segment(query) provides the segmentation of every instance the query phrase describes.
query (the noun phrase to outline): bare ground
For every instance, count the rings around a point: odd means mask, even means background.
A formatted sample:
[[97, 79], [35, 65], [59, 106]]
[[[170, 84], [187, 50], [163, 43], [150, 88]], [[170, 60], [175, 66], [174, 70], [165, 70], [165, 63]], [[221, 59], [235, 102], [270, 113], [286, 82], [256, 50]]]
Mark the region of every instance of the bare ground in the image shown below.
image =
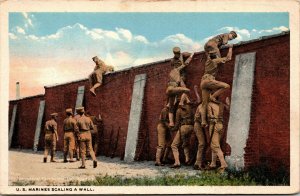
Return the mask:
[[66, 185], [71, 181], [82, 181], [95, 179], [95, 176], [117, 176], [129, 178], [146, 177], [154, 178], [163, 175], [168, 175], [183, 174], [189, 176], [201, 172], [193, 170], [192, 167], [187, 167], [183, 166], [179, 169], [172, 169], [167, 166], [159, 167], [154, 166], [154, 161], [145, 161], [129, 163], [122, 161], [117, 157], [112, 159], [108, 157], [102, 156], [97, 156], [98, 164], [98, 168], [93, 168], [91, 159], [86, 161], [86, 169], [77, 169], [81, 165], [79, 161], [72, 163], [63, 163], [63, 157], [62, 153], [57, 152], [57, 163], [52, 163], [49, 162], [50, 157], [48, 157], [48, 162], [43, 164], [43, 152], [39, 152], [35, 153], [31, 150], [24, 150], [20, 151], [14, 150], [9, 150], [9, 184], [13, 185], [14, 182], [21, 181], [34, 181], [36, 185]]

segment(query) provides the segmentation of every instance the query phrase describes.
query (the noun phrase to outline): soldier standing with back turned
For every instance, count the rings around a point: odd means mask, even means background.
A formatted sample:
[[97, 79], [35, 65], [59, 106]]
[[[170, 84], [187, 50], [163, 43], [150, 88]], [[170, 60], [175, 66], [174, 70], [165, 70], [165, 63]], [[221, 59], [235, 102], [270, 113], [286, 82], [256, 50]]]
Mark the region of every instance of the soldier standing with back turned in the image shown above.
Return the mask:
[[64, 137], [64, 161], [65, 163], [68, 162], [67, 159], [68, 152], [70, 158], [69, 162], [75, 162], [75, 160], [73, 160], [73, 155], [75, 148], [75, 134], [78, 134], [78, 128], [76, 122], [76, 121], [72, 116], [73, 113], [71, 108], [67, 108], [66, 111], [67, 118], [65, 119], [63, 123]]
[[51, 116], [51, 119], [46, 122], [45, 125], [45, 146], [44, 157], [43, 162], [46, 163], [49, 150], [51, 150], [51, 162], [56, 162], [55, 160], [56, 142], [58, 141], [57, 126], [57, 118], [58, 114], [57, 113], [53, 113], [49, 116]]
[[88, 117], [84, 115], [85, 111], [84, 112], [84, 107], [80, 107], [75, 109], [77, 110], [80, 116], [77, 121], [77, 125], [79, 129], [80, 133], [80, 154], [81, 152], [82, 165], [78, 168], [80, 169], [84, 169], [85, 167], [85, 163], [86, 149], [88, 149], [93, 161], [93, 167], [96, 168], [97, 166], [97, 162], [92, 146], [92, 141], [90, 129], [91, 131], [94, 127], [92, 120]]

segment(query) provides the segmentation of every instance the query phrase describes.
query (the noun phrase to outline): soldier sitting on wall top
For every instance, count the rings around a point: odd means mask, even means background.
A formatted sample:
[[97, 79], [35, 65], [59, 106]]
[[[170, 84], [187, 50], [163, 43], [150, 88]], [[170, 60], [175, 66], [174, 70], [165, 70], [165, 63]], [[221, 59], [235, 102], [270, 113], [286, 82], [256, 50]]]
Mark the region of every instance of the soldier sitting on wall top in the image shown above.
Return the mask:
[[102, 85], [103, 75], [107, 72], [112, 72], [114, 71], [114, 67], [109, 65], [107, 65], [101, 60], [96, 56], [92, 58], [96, 65], [93, 72], [89, 75], [90, 87], [91, 85], [90, 91], [92, 94], [92, 95], [96, 96], [95, 89], [101, 86]]

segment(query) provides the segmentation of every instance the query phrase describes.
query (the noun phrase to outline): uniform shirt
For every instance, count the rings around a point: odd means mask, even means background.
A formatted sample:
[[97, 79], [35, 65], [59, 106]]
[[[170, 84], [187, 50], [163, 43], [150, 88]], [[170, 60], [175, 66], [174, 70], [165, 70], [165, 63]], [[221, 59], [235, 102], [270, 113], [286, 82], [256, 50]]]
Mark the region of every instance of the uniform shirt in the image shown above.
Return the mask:
[[102, 69], [100, 68], [106, 66], [104, 62], [104, 60], [103, 62], [100, 58], [99, 60], [99, 64], [96, 64], [94, 68], [94, 72], [95, 71], [98, 69]]
[[193, 124], [193, 115], [191, 107], [189, 104], [185, 104], [187, 105], [184, 105], [177, 109], [176, 114], [176, 120], [175, 127], [177, 130], [182, 123], [182, 125], [186, 123], [187, 123], [191, 125]]
[[207, 107], [208, 113], [208, 117], [211, 119], [221, 119], [223, 118], [224, 104], [222, 103], [217, 103], [210, 101], [208, 104], [208, 109]]
[[185, 52], [181, 53], [180, 58], [176, 59], [178, 58], [172, 58], [171, 61], [171, 66], [172, 68], [176, 68], [182, 65], [183, 63], [188, 64], [190, 63], [190, 59], [188, 62], [188, 58], [192, 55], [190, 54], [192, 53]]
[[54, 133], [56, 130], [57, 132], [57, 122], [53, 119], [46, 121], [45, 126], [46, 131]]
[[218, 47], [222, 47], [220, 46], [225, 45], [228, 43], [229, 38], [229, 34], [227, 33], [223, 34], [221, 34], [216, 36], [209, 40], [209, 41], [213, 41], [217, 43]]
[[215, 77], [216, 77], [216, 76], [218, 69], [218, 65], [221, 63], [225, 63], [227, 61], [227, 57], [224, 57], [222, 58], [208, 59], [205, 64], [205, 71], [204, 75], [207, 74], [209, 74]]
[[76, 122], [76, 120], [71, 116], [70, 116], [66, 118], [63, 123], [63, 127], [64, 131], [68, 131], [73, 130], [73, 132], [78, 132], [78, 128]]
[[77, 125], [80, 131], [82, 130], [86, 131], [91, 130], [93, 130], [94, 125], [93, 124], [92, 120], [88, 117], [83, 114], [83, 115], [79, 117], [77, 121]]

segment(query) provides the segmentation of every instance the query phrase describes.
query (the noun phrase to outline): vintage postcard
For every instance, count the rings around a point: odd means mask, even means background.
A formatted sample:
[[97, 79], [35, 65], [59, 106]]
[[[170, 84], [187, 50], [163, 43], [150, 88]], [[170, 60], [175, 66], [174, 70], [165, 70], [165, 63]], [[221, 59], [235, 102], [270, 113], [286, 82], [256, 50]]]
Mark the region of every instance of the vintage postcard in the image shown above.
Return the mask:
[[1, 43], [0, 47], [1, 55], [1, 103], [0, 194], [210, 194], [286, 194], [299, 193], [299, 1], [141, 1], [31, 1], [1, 1]]

